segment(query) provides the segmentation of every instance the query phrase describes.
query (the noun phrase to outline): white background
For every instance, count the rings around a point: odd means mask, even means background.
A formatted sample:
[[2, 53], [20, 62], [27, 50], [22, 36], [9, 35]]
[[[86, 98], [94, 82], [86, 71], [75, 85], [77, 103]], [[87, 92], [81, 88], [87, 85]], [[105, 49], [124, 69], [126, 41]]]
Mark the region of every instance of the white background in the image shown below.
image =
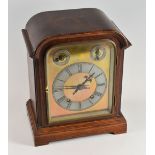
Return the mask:
[[[46, 155], [50, 154], [59, 155], [99, 155], [103, 154], [114, 155], [145, 155], [145, 0], [118, 0], [116, 1], [108, 0], [80, 0], [76, 1], [70, 0], [39, 0], [35, 1], [29, 0], [16, 0], [12, 1], [10, 0], [9, 5], [9, 155], [32, 155]], [[26, 23], [31, 16], [42, 11], [57, 10], [79, 8], [84, 8], [87, 7], [94, 7], [102, 10], [113, 20], [131, 42], [134, 45], [125, 51], [123, 84], [122, 99], [122, 111], [126, 118], [128, 123], [128, 134], [116, 135], [105, 134], [97, 136], [92, 136], [85, 138], [81, 138], [52, 143], [48, 145], [34, 148], [31, 130], [27, 116], [25, 103], [29, 97], [29, 92], [28, 75], [26, 54], [27, 53], [24, 41], [20, 30], [25, 27]]]

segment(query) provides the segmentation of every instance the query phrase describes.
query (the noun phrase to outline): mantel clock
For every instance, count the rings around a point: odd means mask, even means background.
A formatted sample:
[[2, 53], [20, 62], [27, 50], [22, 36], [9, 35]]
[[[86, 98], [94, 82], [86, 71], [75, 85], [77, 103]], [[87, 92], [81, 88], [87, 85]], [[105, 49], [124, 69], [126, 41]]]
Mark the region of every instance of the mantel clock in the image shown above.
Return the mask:
[[34, 137], [35, 146], [46, 144], [53, 141], [104, 133], [109, 133], [118, 134], [126, 132], [127, 128], [126, 121], [122, 114], [120, 109], [121, 101], [122, 77], [123, 67], [124, 50], [131, 45], [127, 39], [112, 21], [100, 10], [92, 8], [87, 8], [85, 9], [81, 9], [43, 12], [36, 15], [31, 18], [26, 25], [26, 28], [22, 30], [28, 52], [28, 64], [30, 87], [30, 98], [27, 102], [27, 109]]

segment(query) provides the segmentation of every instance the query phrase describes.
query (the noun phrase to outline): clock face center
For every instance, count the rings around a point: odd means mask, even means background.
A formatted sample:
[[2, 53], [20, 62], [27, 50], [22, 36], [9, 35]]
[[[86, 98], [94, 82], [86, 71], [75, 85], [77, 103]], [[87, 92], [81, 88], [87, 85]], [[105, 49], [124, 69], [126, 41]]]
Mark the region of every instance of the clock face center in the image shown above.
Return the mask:
[[87, 73], [77, 73], [75, 74], [68, 78], [69, 79], [65, 82], [64, 87], [65, 88], [64, 91], [65, 96], [72, 101], [78, 102], [77, 103], [85, 100], [91, 97], [91, 96], [94, 92], [96, 88], [96, 82], [94, 78], [90, 78], [90, 80], [86, 82], [84, 82], [89, 76], [89, 74]]

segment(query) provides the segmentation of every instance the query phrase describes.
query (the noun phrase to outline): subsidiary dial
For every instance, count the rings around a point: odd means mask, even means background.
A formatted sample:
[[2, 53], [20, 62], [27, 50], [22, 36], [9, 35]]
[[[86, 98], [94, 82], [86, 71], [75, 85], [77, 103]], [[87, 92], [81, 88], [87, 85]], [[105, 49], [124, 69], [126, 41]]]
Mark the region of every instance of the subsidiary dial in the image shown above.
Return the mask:
[[58, 65], [64, 65], [68, 63], [70, 58], [70, 54], [68, 50], [58, 50], [60, 51], [56, 51], [53, 56], [53, 62]]
[[96, 46], [91, 49], [91, 53], [89, 54], [91, 54], [91, 58], [94, 60], [102, 60], [106, 55], [106, 51], [104, 47], [100, 46]]

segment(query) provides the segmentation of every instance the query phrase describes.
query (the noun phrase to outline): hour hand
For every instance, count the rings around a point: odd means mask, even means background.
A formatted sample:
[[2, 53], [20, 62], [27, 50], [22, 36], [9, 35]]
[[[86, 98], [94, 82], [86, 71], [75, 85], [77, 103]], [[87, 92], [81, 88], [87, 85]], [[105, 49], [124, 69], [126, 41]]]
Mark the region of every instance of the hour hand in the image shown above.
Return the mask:
[[73, 95], [79, 90], [77, 87], [73, 93]]
[[87, 87], [86, 86], [86, 85], [79, 84], [76, 88], [74, 92], [73, 91], [73, 96], [78, 90], [89, 89], [91, 88]]
[[[73, 85], [69, 86], [57, 87], [57, 89], [77, 89], [77, 85]], [[87, 86], [89, 85], [85, 85], [84, 84], [83, 89], [89, 89]]]
[[87, 74], [86, 76], [84, 76], [85, 79], [88, 79], [88, 80], [86, 81], [89, 81], [91, 84], [92, 80], [93, 79], [89, 79], [88, 78]]

